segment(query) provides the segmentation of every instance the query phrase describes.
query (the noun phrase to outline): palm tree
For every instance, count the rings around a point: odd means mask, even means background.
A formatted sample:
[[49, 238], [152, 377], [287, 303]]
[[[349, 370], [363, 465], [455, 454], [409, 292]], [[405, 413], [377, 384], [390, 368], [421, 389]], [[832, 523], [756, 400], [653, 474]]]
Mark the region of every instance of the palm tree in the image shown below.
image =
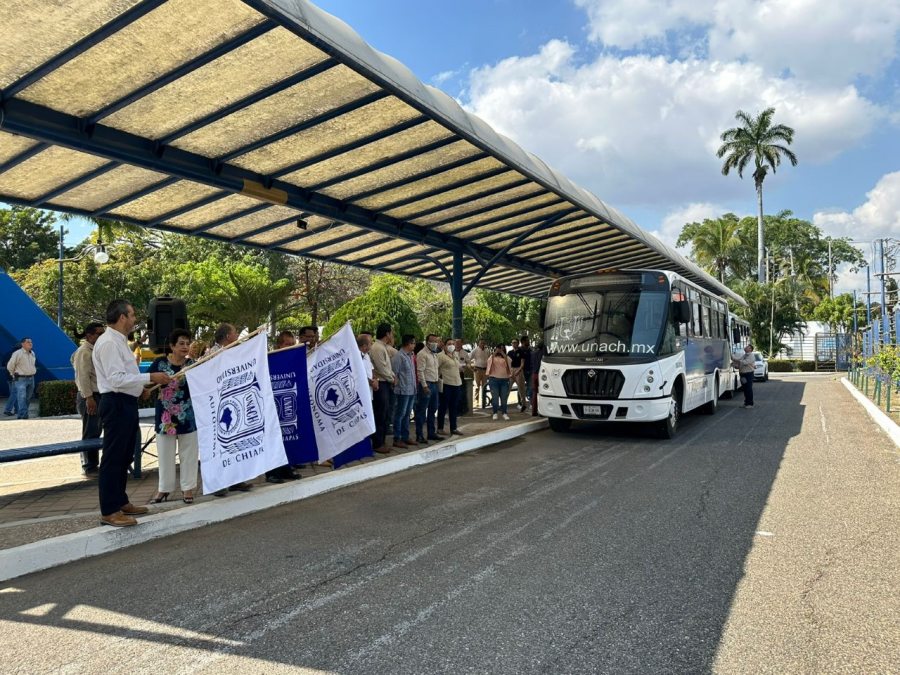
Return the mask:
[[723, 143], [717, 152], [717, 158], [726, 158], [721, 170], [726, 177], [732, 169], [737, 169], [739, 176], [743, 179], [743, 171], [752, 160], [756, 166], [753, 175], [756, 189], [758, 205], [757, 260], [758, 282], [763, 283], [765, 279], [763, 209], [762, 186], [770, 168], [774, 174], [784, 156], [796, 167], [798, 161], [795, 155], [787, 146], [793, 142], [794, 130], [782, 124], [772, 125], [775, 108], [768, 108], [754, 117], [739, 109], [735, 116], [742, 126], [729, 129], [722, 133], [721, 138]]
[[713, 219], [705, 219], [701, 224], [690, 228], [690, 241], [692, 248], [691, 255], [697, 262], [708, 270], [718, 275], [721, 282], [725, 283], [727, 269], [733, 269], [736, 255], [745, 244], [740, 235], [740, 222], [735, 214], [727, 214], [719, 218]]

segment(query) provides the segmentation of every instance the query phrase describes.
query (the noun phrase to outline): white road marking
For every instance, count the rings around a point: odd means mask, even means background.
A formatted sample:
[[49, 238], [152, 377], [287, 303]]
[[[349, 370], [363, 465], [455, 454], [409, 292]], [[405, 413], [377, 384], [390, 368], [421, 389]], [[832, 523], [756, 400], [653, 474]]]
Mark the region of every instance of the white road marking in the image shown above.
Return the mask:
[[818, 406], [821, 426], [823, 434], [824, 434], [826, 443], [830, 443], [830, 438], [827, 427], [825, 415], [821, 403]]

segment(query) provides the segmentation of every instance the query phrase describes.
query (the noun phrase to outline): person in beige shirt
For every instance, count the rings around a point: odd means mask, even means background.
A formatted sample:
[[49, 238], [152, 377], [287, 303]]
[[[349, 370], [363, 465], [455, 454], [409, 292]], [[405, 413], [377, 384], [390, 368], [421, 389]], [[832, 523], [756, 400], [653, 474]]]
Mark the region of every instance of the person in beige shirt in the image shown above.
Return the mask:
[[390, 352], [394, 339], [392, 327], [386, 323], [381, 323], [376, 330], [376, 338], [369, 351], [375, 378], [378, 382], [378, 387], [373, 392], [373, 409], [376, 430], [372, 437], [373, 448], [376, 453], [383, 454], [389, 452], [385, 445], [391, 405], [392, 389], [397, 379], [392, 369]]
[[455, 341], [447, 339], [443, 351], [438, 354], [437, 359], [438, 371], [441, 384], [440, 400], [437, 423], [437, 433], [443, 433], [445, 417], [449, 411], [450, 434], [461, 435], [457, 427], [457, 416], [462, 385], [459, 362], [455, 353], [457, 348]]
[[[76, 409], [82, 420], [82, 440], [101, 438], [101, 420], [98, 412], [100, 397], [96, 373], [92, 359], [94, 345], [105, 330], [105, 325], [96, 321], [85, 325], [82, 342], [79, 347], [72, 355], [71, 362], [74, 368], [77, 391], [76, 398]], [[86, 475], [96, 473], [99, 466], [99, 449], [81, 453], [82, 472]]]
[[416, 354], [417, 384], [418, 395], [416, 403], [415, 419], [417, 442], [423, 444], [430, 440], [435, 442], [443, 437], [438, 434], [435, 423], [439, 407], [439, 400], [438, 381], [439, 377], [437, 357], [441, 350], [441, 340], [436, 334], [428, 334], [426, 338], [425, 347]]
[[744, 349], [744, 353], [737, 357], [732, 357], [732, 362], [738, 369], [744, 397], [744, 408], [753, 408], [754, 404], [753, 393], [753, 386], [755, 366], [755, 358], [753, 354], [754, 348], [752, 344], [748, 344]]
[[12, 381], [10, 396], [15, 395], [17, 399], [17, 419], [29, 419], [29, 405], [34, 393], [36, 369], [36, 356], [33, 350], [33, 343], [31, 337], [24, 337], [21, 341], [21, 348], [12, 354], [7, 364], [7, 368]]

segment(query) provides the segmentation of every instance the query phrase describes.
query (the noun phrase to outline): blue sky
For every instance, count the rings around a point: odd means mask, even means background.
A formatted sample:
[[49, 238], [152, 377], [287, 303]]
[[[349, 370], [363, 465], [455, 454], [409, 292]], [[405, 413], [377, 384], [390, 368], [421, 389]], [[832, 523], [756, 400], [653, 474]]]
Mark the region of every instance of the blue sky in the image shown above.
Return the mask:
[[[743, 215], [756, 212], [752, 178], [722, 177], [714, 154], [721, 131], [733, 124], [734, 111], [776, 107], [776, 119], [795, 128], [799, 167], [785, 166], [765, 182], [766, 213], [789, 209], [835, 236], [851, 236], [860, 241], [887, 236], [900, 237], [900, 0], [867, 0], [859, 4], [833, 0], [461, 0], [446, 3], [429, 0], [320, 0], [315, 4], [346, 22], [370, 44], [405, 63], [420, 79], [444, 90], [468, 109], [668, 243], [674, 243], [683, 223], [731, 211]], [[842, 273], [837, 290], [860, 288], [864, 281]], [[71, 239], [82, 237], [87, 229], [75, 227]]]

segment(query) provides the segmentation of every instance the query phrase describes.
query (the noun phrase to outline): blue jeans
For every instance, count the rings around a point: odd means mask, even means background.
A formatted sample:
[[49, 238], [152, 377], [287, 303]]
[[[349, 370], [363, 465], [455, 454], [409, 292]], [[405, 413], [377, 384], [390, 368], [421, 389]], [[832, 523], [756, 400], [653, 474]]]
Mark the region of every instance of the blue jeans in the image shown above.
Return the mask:
[[744, 404], [748, 406], [754, 406], [753, 391], [754, 373], [742, 373], [740, 377], [743, 387], [742, 386], [744, 397]]
[[437, 382], [428, 382], [429, 392], [425, 393], [422, 388], [421, 384], [417, 384], [417, 396], [415, 418], [416, 435], [417, 439], [426, 438], [426, 429], [427, 431], [427, 437], [434, 438], [436, 435], [435, 422], [435, 418], [438, 408], [439, 395]]
[[24, 377], [20, 376], [16, 378], [14, 385], [17, 397], [18, 419], [28, 419], [29, 413], [29, 404], [34, 392], [34, 376]]
[[409, 429], [410, 417], [416, 396], [413, 394], [407, 395], [399, 394], [395, 396], [395, 412], [393, 424], [393, 432], [394, 442], [401, 441], [405, 442], [409, 441]]
[[506, 378], [501, 378], [489, 377], [489, 384], [492, 395], [492, 411], [494, 415], [499, 413], [507, 414], [507, 402], [510, 390], [510, 381]]
[[9, 396], [4, 409], [4, 414], [14, 414], [18, 412], [18, 399], [14, 381], [10, 379], [9, 384]]

